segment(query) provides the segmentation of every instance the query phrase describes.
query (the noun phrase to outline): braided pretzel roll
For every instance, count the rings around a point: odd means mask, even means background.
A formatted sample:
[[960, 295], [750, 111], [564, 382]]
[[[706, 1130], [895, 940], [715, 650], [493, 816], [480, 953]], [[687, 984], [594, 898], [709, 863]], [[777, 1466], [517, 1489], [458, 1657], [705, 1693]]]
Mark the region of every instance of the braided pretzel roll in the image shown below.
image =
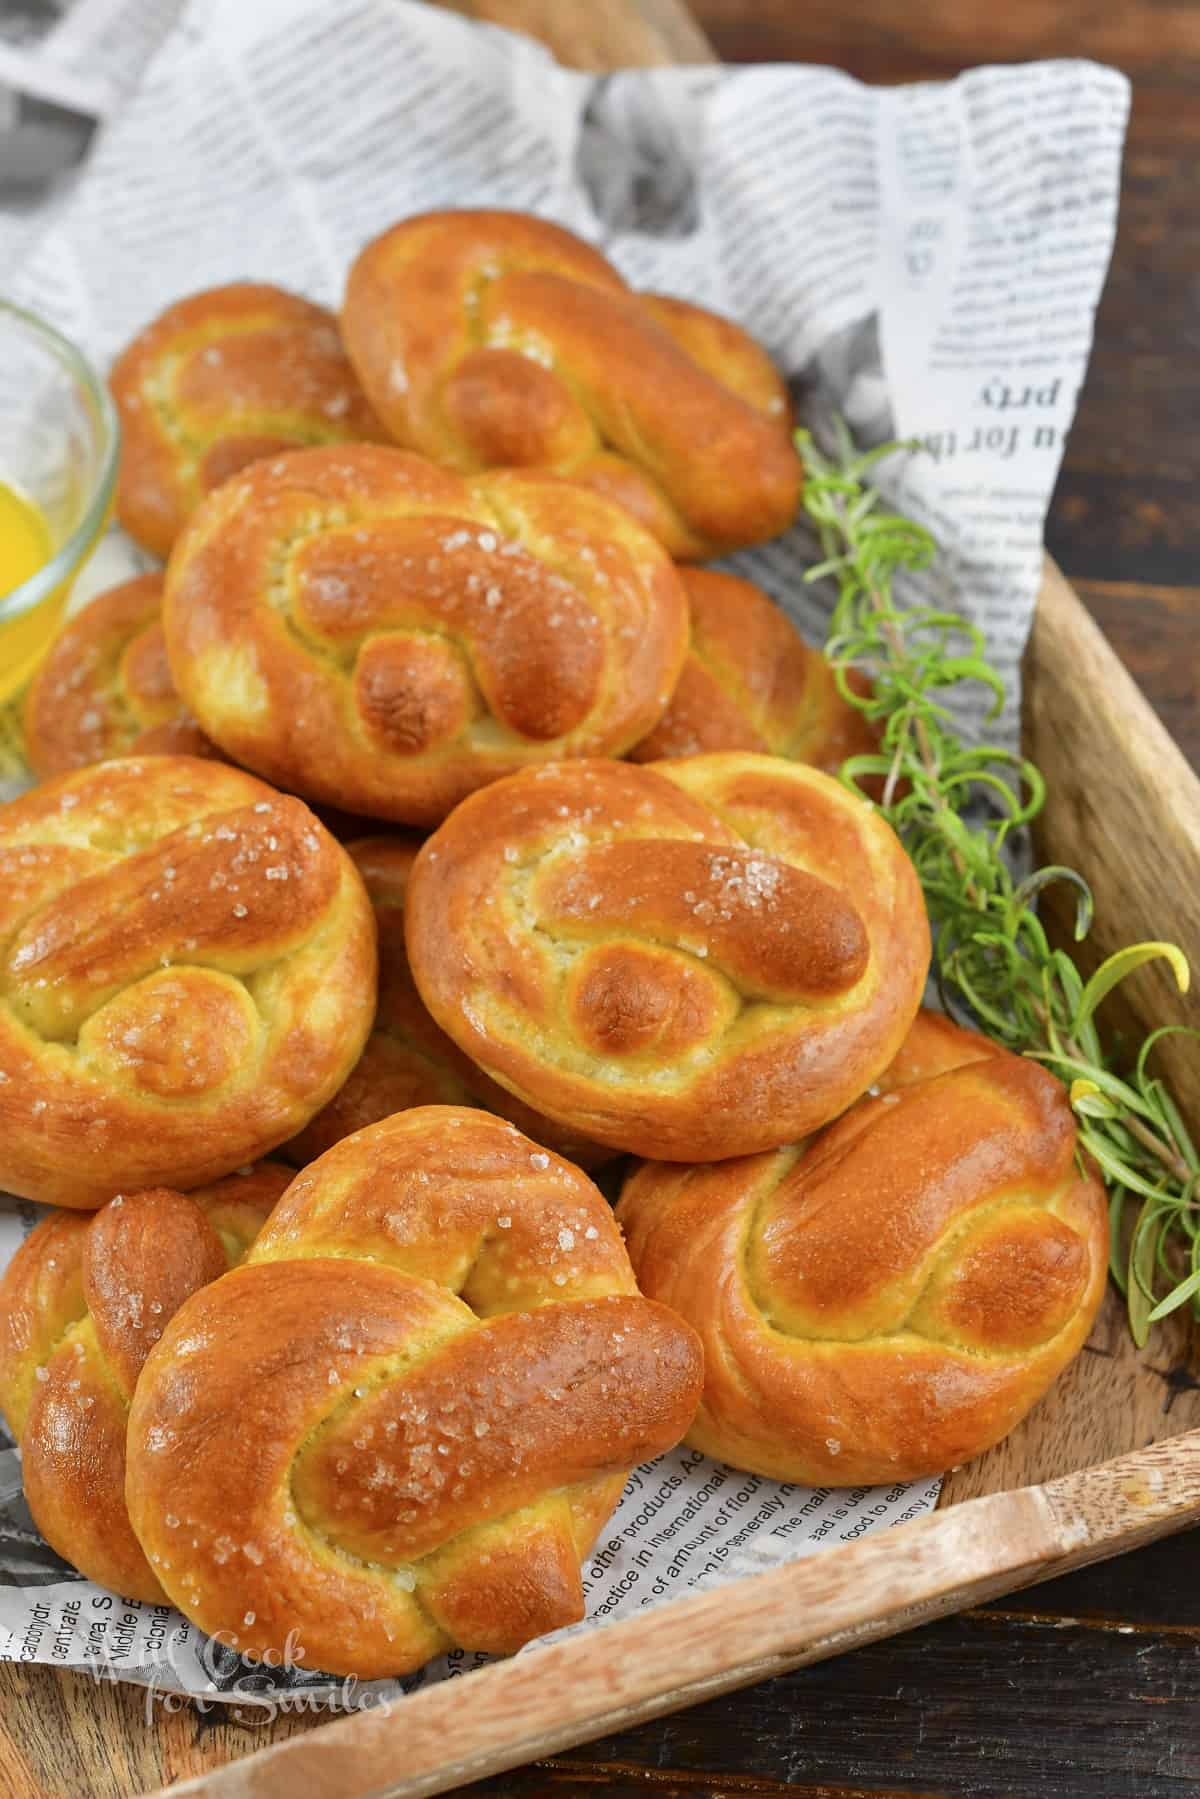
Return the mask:
[[260, 1657], [294, 1631], [309, 1666], [366, 1677], [408, 1671], [453, 1645], [502, 1653], [583, 1615], [580, 1564], [620, 1495], [630, 1466], [675, 1444], [692, 1418], [702, 1374], [697, 1337], [669, 1311], [639, 1296], [611, 1210], [584, 1175], [489, 1114], [435, 1106], [398, 1114], [342, 1141], [296, 1179], [244, 1266], [193, 1297], [146, 1362], [129, 1425], [127, 1495], [135, 1531], [171, 1598], [199, 1626]]
[[161, 624], [163, 575], [154, 573], [132, 579], [102, 593], [71, 619], [50, 649], [26, 695], [23, 718], [27, 756], [33, 772], [43, 779], [114, 757], [135, 754], [175, 753], [201, 756], [218, 754], [180, 701], [170, 673]]
[[[784, 612], [751, 582], [711, 570], [688, 568], [679, 570], [690, 606], [690, 644], [687, 658], [664, 717], [630, 754], [641, 762], [722, 750], [756, 751], [798, 760], [835, 774], [851, 755], [874, 753], [878, 738], [860, 711], [841, 697], [831, 664], [805, 644]], [[868, 691], [865, 677], [851, 674], [858, 691]]]
[[419, 843], [396, 836], [363, 838], [346, 846], [362, 877], [375, 913], [379, 943], [379, 998], [373, 1030], [357, 1064], [339, 1091], [287, 1148], [299, 1167], [307, 1164], [345, 1137], [396, 1112], [431, 1104], [478, 1106], [507, 1118], [539, 1143], [552, 1148], [583, 1167], [596, 1166], [613, 1153], [552, 1122], [490, 1079], [435, 1024], [416, 989], [408, 962], [404, 932], [405, 893]]
[[52, 1212], [29, 1235], [0, 1280], [0, 1407], [21, 1449], [25, 1494], [35, 1521], [50, 1546], [88, 1577], [129, 1597], [160, 1603], [166, 1598], [133, 1534], [125, 1505], [125, 1439], [129, 1403], [146, 1355], [188, 1295], [239, 1261], [291, 1179], [291, 1171], [277, 1164], [266, 1163], [187, 1195], [162, 1187], [116, 1198], [94, 1215]]
[[705, 1394], [687, 1441], [709, 1454], [770, 1477], [816, 1485], [862, 1485], [923, 1477], [975, 1457], [1012, 1429], [1083, 1346], [1101, 1301], [1107, 1270], [1108, 1219], [1102, 1185], [1075, 1165], [1076, 1131], [1065, 1089], [1046, 1069], [960, 1033], [961, 1055], [955, 1067], [950, 1025], [943, 1023], [896, 1070], [892, 1090], [864, 1100], [812, 1141], [712, 1166], [643, 1165], [627, 1182], [617, 1213], [643, 1290], [675, 1308], [699, 1330], [705, 1344]]
[[94, 1209], [114, 1193], [168, 1182], [183, 1190], [226, 1174], [293, 1135], [330, 1097], [353, 1067], [371, 1026], [376, 988], [374, 922], [360, 879], [348, 857], [301, 803], [218, 761], [160, 756], [111, 761], [47, 783], [0, 808], [0, 1188], [45, 1202]]
[[181, 691], [208, 733], [233, 757], [283, 786], [348, 810], [415, 823], [437, 822], [467, 793], [497, 777], [550, 757], [624, 753], [662, 716], [686, 653], [687, 599], [662, 548], [613, 503], [550, 476], [509, 472], [467, 480], [402, 451], [361, 446], [300, 452], [254, 465], [210, 498], [181, 539], [168, 569], [164, 620], [171, 666]]
[[200, 499], [250, 462], [297, 446], [385, 437], [343, 350], [334, 316], [324, 308], [269, 284], [238, 283], [196, 294], [170, 307], [134, 339], [115, 364], [110, 383], [122, 424], [122, 452], [117, 501], [119, 521], [141, 545], [164, 559]]
[[553, 468], [622, 502], [677, 558], [700, 559], [775, 536], [791, 524], [798, 504], [802, 469], [792, 446], [786, 389], [763, 351], [735, 325], [686, 302], [632, 292], [606, 259], [567, 230], [518, 212], [463, 210], [425, 214], [399, 223], [365, 248], [351, 269], [342, 315], [343, 340], [373, 404], [396, 441], [463, 472], [502, 466]]
[[916, 874], [887, 823], [826, 774], [768, 757], [725, 753], [648, 766], [597, 762], [557, 765], [514, 777], [463, 803], [427, 842], [414, 863], [407, 909], [407, 946], [418, 989], [437, 1022], [488, 1073], [522, 1099], [601, 1143], [666, 1160], [711, 1160], [774, 1146], [818, 1127], [856, 1098], [894, 1055], [917, 1009], [929, 957], [929, 930]]

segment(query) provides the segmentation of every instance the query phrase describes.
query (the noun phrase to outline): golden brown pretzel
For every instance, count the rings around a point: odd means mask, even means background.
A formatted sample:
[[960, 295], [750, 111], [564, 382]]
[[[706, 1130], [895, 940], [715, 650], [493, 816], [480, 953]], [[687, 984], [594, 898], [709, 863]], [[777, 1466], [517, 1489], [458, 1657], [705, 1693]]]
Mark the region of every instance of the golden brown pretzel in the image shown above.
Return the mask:
[[627, 1183], [618, 1211], [642, 1289], [683, 1313], [705, 1343], [706, 1392], [687, 1441], [710, 1454], [770, 1477], [819, 1485], [859, 1485], [929, 1476], [981, 1453], [1011, 1430], [1081, 1348], [1100, 1304], [1107, 1270], [1107, 1210], [1102, 1184], [1076, 1167], [1074, 1122], [1064, 1087], [1039, 1065], [989, 1046], [943, 1022], [906, 1057], [881, 1096], [865, 1098], [814, 1140], [714, 1166], [643, 1165]]
[[300, 445], [385, 438], [340, 343], [335, 317], [324, 308], [269, 284], [238, 283], [196, 294], [171, 306], [132, 341], [114, 365], [111, 382], [122, 425], [122, 452], [117, 503], [119, 521], [143, 547], [164, 558], [201, 498], [251, 461]]
[[163, 576], [155, 572], [129, 580], [100, 594], [69, 621], [52, 646], [27, 692], [22, 718], [29, 766], [43, 779], [117, 756], [160, 753], [219, 755], [178, 697], [169, 669], [161, 623]]
[[133, 1533], [125, 1506], [125, 1439], [129, 1403], [145, 1357], [185, 1298], [239, 1261], [292, 1177], [283, 1165], [266, 1163], [187, 1195], [162, 1187], [117, 1197], [94, 1215], [54, 1211], [32, 1231], [0, 1279], [0, 1407], [21, 1448], [24, 1491], [38, 1529], [56, 1551], [90, 1578], [124, 1596], [160, 1603], [166, 1598]]
[[361, 445], [303, 452], [255, 464], [210, 497], [179, 542], [168, 569], [164, 624], [175, 682], [206, 730], [231, 755], [279, 784], [331, 805], [404, 822], [436, 822], [470, 790], [527, 764], [560, 755], [622, 754], [661, 716], [684, 659], [687, 629], [686, 601], [676, 573], [660, 546], [614, 504], [551, 476], [508, 472], [468, 480], [403, 451]]
[[[806, 645], [784, 612], [751, 582], [712, 570], [684, 568], [680, 572], [690, 606], [690, 643], [687, 659], [664, 717], [630, 754], [640, 762], [716, 751], [737, 750], [767, 753], [803, 761], [834, 775], [851, 755], [875, 753], [878, 738], [861, 712], [841, 696], [829, 661]], [[851, 675], [860, 692], [867, 689], [863, 676]]]
[[337, 1093], [286, 1149], [301, 1167], [345, 1137], [394, 1113], [418, 1106], [437, 1104], [478, 1106], [508, 1119], [527, 1135], [585, 1168], [607, 1160], [614, 1153], [571, 1132], [526, 1105], [487, 1076], [436, 1025], [418, 994], [409, 966], [404, 935], [404, 905], [409, 875], [420, 843], [398, 836], [363, 838], [345, 845], [363, 879], [375, 913], [379, 940], [379, 1000], [373, 1029], [357, 1065]]
[[365, 1676], [405, 1672], [452, 1645], [503, 1652], [582, 1615], [580, 1562], [621, 1493], [629, 1466], [676, 1443], [691, 1419], [702, 1376], [698, 1340], [671, 1312], [639, 1296], [609, 1207], [584, 1175], [492, 1115], [458, 1108], [423, 1108], [398, 1114], [341, 1142], [295, 1180], [245, 1264], [189, 1301], [149, 1357], [135, 1396], [128, 1436], [127, 1498], [136, 1533], [171, 1597], [197, 1625], [260, 1657], [295, 1634], [308, 1666]]
[[801, 466], [791, 444], [786, 390], [764, 352], [735, 325], [686, 302], [632, 292], [605, 258], [567, 230], [519, 212], [461, 210], [426, 214], [401, 222], [368, 245], [351, 268], [342, 315], [343, 338], [372, 403], [396, 440], [447, 466], [469, 471], [501, 466], [553, 468], [619, 499], [677, 558], [698, 559], [778, 535], [795, 517], [801, 482]]
[[869, 805], [817, 770], [769, 757], [725, 753], [645, 766], [598, 762], [562, 764], [516, 776], [463, 803], [421, 849], [412, 874], [407, 909], [407, 946], [418, 989], [438, 1023], [485, 1070], [524, 1100], [602, 1143], [669, 1160], [709, 1160], [773, 1146], [822, 1125], [859, 1095], [894, 1055], [917, 1009], [929, 958], [928, 926], [916, 874], [890, 828]]
[[0, 808], [0, 1188], [49, 1203], [96, 1208], [115, 1192], [168, 1183], [183, 1189], [218, 1178], [292, 1136], [331, 1096], [356, 1061], [374, 1016], [375, 926], [360, 878], [346, 855], [303, 804], [220, 762], [157, 755], [102, 763], [46, 784]]

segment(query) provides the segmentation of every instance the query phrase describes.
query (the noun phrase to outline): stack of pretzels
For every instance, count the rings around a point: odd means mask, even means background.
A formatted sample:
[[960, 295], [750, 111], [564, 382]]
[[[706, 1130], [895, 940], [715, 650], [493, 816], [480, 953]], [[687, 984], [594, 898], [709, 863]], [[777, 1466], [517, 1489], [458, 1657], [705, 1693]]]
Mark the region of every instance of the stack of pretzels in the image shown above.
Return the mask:
[[462, 210], [404, 221], [365, 248], [350, 272], [341, 318], [268, 285], [243, 283], [179, 301], [130, 344], [112, 374], [125, 437], [118, 517], [164, 565], [77, 612], [34, 679], [24, 713], [34, 790], [0, 808], [0, 1188], [50, 1207], [0, 1280], [0, 1405], [22, 1449], [28, 1504], [49, 1543], [92, 1579], [183, 1613], [254, 1657], [300, 1640], [309, 1666], [356, 1675], [403, 1674], [449, 1647], [505, 1652], [584, 1615], [581, 1567], [635, 1465], [683, 1440], [736, 1466], [788, 1481], [865, 1484], [927, 1475], [979, 1453], [1012, 1428], [1083, 1344], [1103, 1289], [1108, 1215], [1060, 1085], [1045, 1071], [920, 1008], [931, 943], [918, 875], [866, 790], [877, 750], [867, 682], [837, 676], [758, 587], [694, 563], [776, 536], [793, 522], [802, 488], [787, 391], [766, 354], [736, 326], [684, 300], [635, 292], [600, 254], [564, 230], [526, 215]]

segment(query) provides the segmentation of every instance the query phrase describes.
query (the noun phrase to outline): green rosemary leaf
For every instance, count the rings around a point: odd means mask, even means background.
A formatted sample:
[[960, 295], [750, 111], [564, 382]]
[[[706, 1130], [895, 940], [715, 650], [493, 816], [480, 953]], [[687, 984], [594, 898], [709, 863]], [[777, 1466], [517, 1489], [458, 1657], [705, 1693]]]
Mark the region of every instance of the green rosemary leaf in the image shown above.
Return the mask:
[[1197, 1269], [1175, 1287], [1146, 1314], [1146, 1325], [1152, 1325], [1171, 1313], [1200, 1293], [1200, 1269]]
[[1123, 1215], [1126, 1196], [1124, 1187], [1114, 1183], [1111, 1188], [1109, 1202], [1110, 1242], [1109, 1265], [1110, 1277], [1124, 1298], [1128, 1296], [1128, 1282], [1127, 1275], [1128, 1257], [1123, 1245]]
[[1041, 892], [1054, 885], [1069, 884], [1076, 888], [1076, 913], [1074, 936], [1078, 943], [1087, 936], [1093, 918], [1094, 902], [1090, 887], [1084, 878], [1072, 869], [1058, 865], [1049, 865], [1037, 870], [1029, 876], [1014, 890], [1009, 917], [1011, 928], [1015, 928], [1024, 913], [1027, 917], [1035, 916], [1028, 911], [1032, 903]]
[[1183, 1118], [1170, 1092], [1162, 1082], [1157, 1079], [1147, 1082], [1147, 1088], [1157, 1103], [1169, 1133], [1188, 1167], [1194, 1175], [1200, 1172], [1200, 1157]]
[[1157, 1304], [1153, 1287], [1153, 1275], [1157, 1262], [1159, 1240], [1166, 1229], [1167, 1215], [1166, 1210], [1147, 1206], [1143, 1210], [1135, 1228], [1130, 1250], [1126, 1292], [1132, 1336], [1139, 1347], [1144, 1346], [1148, 1338]]
[[1090, 1018], [1101, 1001], [1124, 979], [1138, 967], [1152, 960], [1163, 959], [1169, 963], [1180, 992], [1187, 993], [1190, 981], [1190, 971], [1186, 958], [1176, 945], [1163, 942], [1146, 942], [1117, 952], [1106, 960], [1088, 981], [1079, 1005], [1076, 1028]]
[[1087, 1128], [1080, 1128], [1079, 1137], [1080, 1144], [1100, 1165], [1104, 1171], [1123, 1186], [1151, 1200], [1160, 1201], [1164, 1196], [1163, 1182], [1152, 1182], [1116, 1153], [1112, 1139], [1091, 1128], [1090, 1123]]

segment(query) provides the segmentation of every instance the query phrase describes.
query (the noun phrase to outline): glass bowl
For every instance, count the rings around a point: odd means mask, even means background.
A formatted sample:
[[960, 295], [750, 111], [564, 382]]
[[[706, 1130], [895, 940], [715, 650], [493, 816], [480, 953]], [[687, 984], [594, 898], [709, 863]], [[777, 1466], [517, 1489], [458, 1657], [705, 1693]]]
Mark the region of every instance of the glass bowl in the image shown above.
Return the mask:
[[105, 383], [71, 341], [31, 313], [0, 298], [0, 483], [34, 508], [45, 525], [48, 556], [40, 568], [0, 596], [0, 706], [25, 684], [57, 631], [74, 580], [105, 530], [113, 505], [121, 438], [115, 409]]

